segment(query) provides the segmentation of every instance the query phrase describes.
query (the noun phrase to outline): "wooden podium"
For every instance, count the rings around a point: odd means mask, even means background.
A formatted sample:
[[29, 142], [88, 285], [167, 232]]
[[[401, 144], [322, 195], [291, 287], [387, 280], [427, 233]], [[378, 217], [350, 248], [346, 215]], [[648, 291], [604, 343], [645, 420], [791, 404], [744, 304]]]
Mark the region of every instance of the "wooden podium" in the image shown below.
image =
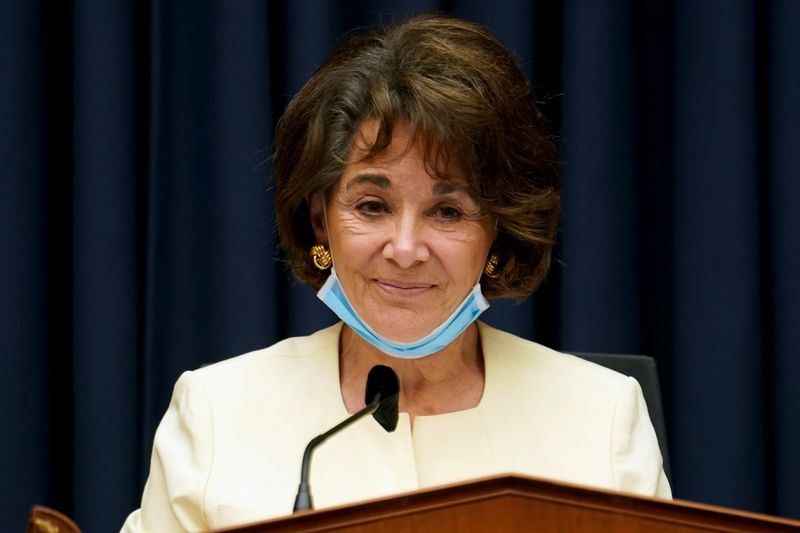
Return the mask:
[[649, 498], [520, 476], [505, 475], [413, 492], [351, 505], [301, 513], [281, 518], [218, 531], [232, 533], [319, 531], [358, 532], [531, 532], [640, 532], [644, 533], [673, 532], [755, 532], [800, 531], [800, 521], [791, 520], [696, 503]]

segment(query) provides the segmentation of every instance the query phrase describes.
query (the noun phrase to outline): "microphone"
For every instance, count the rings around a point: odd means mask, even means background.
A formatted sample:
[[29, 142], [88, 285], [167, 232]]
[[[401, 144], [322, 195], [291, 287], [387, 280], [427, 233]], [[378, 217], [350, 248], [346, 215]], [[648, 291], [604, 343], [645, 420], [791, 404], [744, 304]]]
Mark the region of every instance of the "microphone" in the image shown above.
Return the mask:
[[311, 456], [316, 447], [333, 435], [368, 414], [372, 414], [376, 421], [388, 432], [393, 432], [398, 424], [399, 380], [396, 374], [391, 368], [381, 365], [376, 365], [369, 372], [366, 386], [365, 399], [366, 407], [351, 416], [329, 430], [313, 438], [308, 444], [304, 452], [301, 465], [300, 481], [294, 505], [293, 512], [313, 509], [309, 481]]

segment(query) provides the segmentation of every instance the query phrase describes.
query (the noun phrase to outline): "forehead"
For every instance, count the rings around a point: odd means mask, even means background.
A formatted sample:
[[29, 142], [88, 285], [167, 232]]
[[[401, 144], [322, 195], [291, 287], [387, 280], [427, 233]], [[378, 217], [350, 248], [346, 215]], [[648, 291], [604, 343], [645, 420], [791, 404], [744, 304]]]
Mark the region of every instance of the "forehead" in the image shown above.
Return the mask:
[[[395, 175], [391, 172], [384, 172], [379, 168], [371, 168], [365, 163], [363, 168], [354, 168], [349, 172], [345, 172], [342, 181], [342, 185], [345, 191], [349, 191], [364, 186], [374, 186], [381, 189], [390, 190], [395, 186], [394, 179]], [[434, 195], [445, 195], [455, 193], [463, 193], [471, 196], [470, 191], [465, 182], [460, 179], [443, 180], [432, 177], [426, 173], [426, 177], [431, 183], [431, 189]], [[416, 182], [413, 186], [417, 186]]]
[[[364, 121], [353, 136], [352, 149], [342, 176], [347, 182], [363, 173], [381, 174], [386, 170], [386, 176], [390, 178], [395, 171], [412, 170], [417, 171], [421, 170], [430, 178], [437, 181], [436, 188], [449, 191], [466, 189], [467, 180], [461, 166], [446, 147], [427, 143], [423, 136], [417, 135], [406, 122], [396, 122], [392, 128], [392, 136], [386, 148], [375, 154], [373, 148], [379, 140], [380, 122], [376, 119]], [[370, 181], [379, 186], [379, 179], [362, 179], [358, 181]]]

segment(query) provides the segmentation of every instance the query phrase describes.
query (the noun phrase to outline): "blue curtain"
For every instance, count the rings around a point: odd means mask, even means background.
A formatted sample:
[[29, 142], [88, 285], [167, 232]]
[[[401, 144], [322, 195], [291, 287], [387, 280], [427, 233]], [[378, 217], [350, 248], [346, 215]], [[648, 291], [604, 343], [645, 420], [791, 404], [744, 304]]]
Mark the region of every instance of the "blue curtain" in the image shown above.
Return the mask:
[[545, 286], [522, 306], [498, 301], [485, 317], [490, 323], [563, 350], [647, 353], [658, 358], [662, 374], [676, 497], [800, 518], [800, 327], [800, 3], [793, 0], [515, 1], [340, 1], [326, 0], [207, 2], [188, 1], [12, 1], [0, 5], [0, 250], [0, 339], [2, 350], [0, 523], [22, 527], [29, 505], [42, 502], [72, 514], [87, 532], [115, 531], [138, 502], [147, 470], [153, 433], [179, 372], [323, 327], [333, 321], [308, 288], [294, 283], [279, 259], [273, 225], [269, 162], [274, 124], [287, 102], [342, 35], [353, 28], [429, 10], [448, 11], [488, 25], [517, 53], [561, 147], [564, 163], [564, 214], [556, 262]]

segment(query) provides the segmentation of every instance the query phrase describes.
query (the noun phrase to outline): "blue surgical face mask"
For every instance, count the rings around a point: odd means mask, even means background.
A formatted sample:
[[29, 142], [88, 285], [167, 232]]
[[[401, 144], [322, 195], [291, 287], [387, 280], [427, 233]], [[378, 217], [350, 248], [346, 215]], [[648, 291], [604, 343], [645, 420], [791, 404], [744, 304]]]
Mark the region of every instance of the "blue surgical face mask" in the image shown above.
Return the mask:
[[363, 321], [349, 301], [339, 281], [334, 268], [317, 295], [340, 319], [365, 340], [385, 353], [399, 358], [410, 359], [421, 358], [440, 351], [453, 341], [489, 307], [489, 303], [481, 293], [480, 284], [476, 284], [458, 308], [439, 326], [426, 336], [416, 341], [404, 343], [389, 340], [379, 334]]

